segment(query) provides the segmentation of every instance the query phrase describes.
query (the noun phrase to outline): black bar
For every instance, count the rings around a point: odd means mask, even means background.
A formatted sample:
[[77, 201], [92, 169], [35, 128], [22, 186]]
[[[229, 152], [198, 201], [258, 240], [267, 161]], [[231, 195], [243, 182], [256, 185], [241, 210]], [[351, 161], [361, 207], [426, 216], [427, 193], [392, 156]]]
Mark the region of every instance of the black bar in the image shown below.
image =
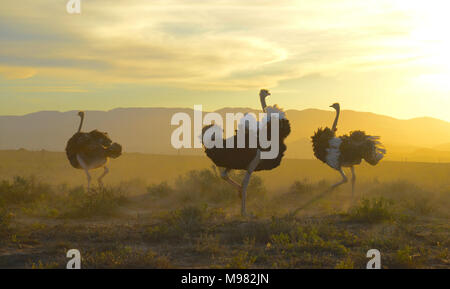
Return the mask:
[[[397, 283], [403, 288], [417, 283], [422, 279], [428, 283], [427, 288], [434, 288], [430, 282], [441, 282], [441, 286], [447, 283], [448, 270], [336, 270], [310, 269], [306, 270], [292, 269], [249, 270], [219, 269], [174, 269], [172, 270], [0, 270], [0, 276], [4, 274], [2, 280], [9, 280], [11, 286], [17, 287], [23, 282], [28, 282], [32, 280], [35, 284], [39, 283], [48, 285], [52, 284], [64, 286], [68, 285], [83, 286], [78, 288], [85, 288], [93, 286], [101, 286], [110, 285], [119, 286], [126, 289], [138, 288], [263, 288], [312, 288], [325, 285], [329, 288], [336, 288], [341, 286], [362, 288], [375, 287], [383, 289], [387, 286], [391, 286]], [[193, 276], [205, 276], [214, 277], [214, 282], [193, 283]], [[187, 276], [191, 276], [190, 283], [183, 283]], [[249, 276], [242, 279], [238, 276]], [[203, 282], [208, 279], [202, 278]]]

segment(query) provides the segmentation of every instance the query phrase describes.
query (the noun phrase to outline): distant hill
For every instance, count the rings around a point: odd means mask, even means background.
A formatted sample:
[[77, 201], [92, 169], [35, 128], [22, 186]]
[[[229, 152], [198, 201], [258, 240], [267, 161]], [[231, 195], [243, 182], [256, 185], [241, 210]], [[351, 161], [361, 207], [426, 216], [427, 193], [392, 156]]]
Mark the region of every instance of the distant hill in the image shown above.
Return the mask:
[[[443, 162], [450, 162], [450, 123], [445, 121], [431, 118], [418, 118], [407, 120], [402, 120], [372, 113], [343, 110], [341, 116], [338, 127], [338, 134], [343, 134], [352, 130], [361, 129], [372, 135], [380, 135], [388, 151], [388, 159], [397, 160]], [[202, 149], [190, 150], [185, 149], [178, 151], [171, 147], [170, 138], [175, 126], [171, 126], [170, 122], [172, 115], [178, 112], [186, 112], [193, 117], [193, 110], [185, 108], [119, 108], [108, 111], [87, 111], [85, 124], [82, 130], [87, 131], [95, 128], [109, 132], [112, 138], [123, 145], [125, 151], [159, 154], [202, 154]], [[53, 111], [42, 111], [21, 116], [0, 116], [0, 149], [17, 149], [63, 151], [67, 140], [76, 131], [79, 121], [76, 111], [61, 112]], [[333, 110], [305, 109], [307, 110], [286, 110], [287, 115], [291, 122], [292, 132], [287, 140], [288, 148], [286, 155], [291, 158], [312, 158], [310, 137], [318, 127], [331, 126], [335, 114]], [[260, 112], [247, 108], [224, 108], [215, 112], [222, 114], [236, 112]]]
[[447, 144], [443, 144], [433, 147], [433, 148], [437, 150], [448, 151], [450, 151], [450, 143], [445, 143]]

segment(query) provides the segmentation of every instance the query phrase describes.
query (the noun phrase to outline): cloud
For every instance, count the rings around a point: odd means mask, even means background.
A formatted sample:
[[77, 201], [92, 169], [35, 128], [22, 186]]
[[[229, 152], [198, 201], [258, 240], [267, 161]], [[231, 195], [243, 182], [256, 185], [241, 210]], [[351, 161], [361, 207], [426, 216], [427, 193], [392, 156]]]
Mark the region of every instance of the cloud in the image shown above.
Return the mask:
[[16, 67], [0, 66], [0, 75], [9, 80], [23, 79], [27, 79], [32, 77], [36, 74], [36, 70], [34, 68], [28, 67]]
[[25, 87], [13, 87], [13, 90], [17, 92], [35, 92], [39, 93], [46, 92], [55, 92], [76, 93], [84, 93], [88, 92], [88, 90], [77, 87], [67, 86], [29, 86]]
[[412, 19], [388, 1], [372, 1], [346, 0], [342, 1], [322, 0], [315, 1], [293, 0], [274, 1], [262, 0], [247, 1], [227, 0], [207, 1], [161, 0], [156, 1], [120, 0], [109, 2], [98, 0], [82, 1], [82, 15], [67, 15], [64, 4], [48, 0], [37, 1], [19, 0], [22, 4], [8, 2], [0, 13], [3, 27], [10, 27], [1, 31], [0, 65], [33, 67], [34, 71], [50, 78], [67, 78], [89, 82], [124, 83], [152, 83], [172, 85], [190, 89], [233, 90], [247, 89], [261, 86], [274, 87], [284, 80], [293, 79], [312, 74], [333, 75], [350, 70], [379, 69], [420, 57], [420, 53], [411, 50], [411, 44], [401, 40], [407, 39]]

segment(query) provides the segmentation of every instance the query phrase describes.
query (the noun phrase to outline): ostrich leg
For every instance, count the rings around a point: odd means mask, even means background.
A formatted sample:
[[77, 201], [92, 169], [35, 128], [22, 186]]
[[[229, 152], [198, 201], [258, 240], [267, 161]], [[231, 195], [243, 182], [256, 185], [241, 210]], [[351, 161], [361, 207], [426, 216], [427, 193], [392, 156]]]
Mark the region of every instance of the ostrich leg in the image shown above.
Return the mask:
[[257, 150], [257, 154], [248, 167], [247, 171], [242, 184], [241, 191], [241, 215], [244, 216], [246, 215], [246, 195], [247, 187], [248, 187], [251, 175], [256, 168], [260, 162], [260, 150]]
[[102, 175], [98, 178], [98, 182], [101, 187], [103, 187], [103, 183], [102, 179], [103, 179], [105, 175], [109, 173], [109, 168], [108, 170], [107, 166], [104, 166], [104, 171]]
[[341, 179], [343, 180], [335, 184], [331, 187], [331, 191], [332, 190], [343, 184], [347, 182], [348, 180], [341, 167], [339, 170], [339, 171], [343, 179]]
[[89, 173], [89, 168], [79, 154], [78, 156], [77, 154], [77, 159], [80, 166], [85, 172], [87, 177], [87, 191], [89, 191], [90, 190], [91, 176]]
[[352, 183], [352, 199], [353, 201], [355, 188], [356, 176], [354, 166], [351, 166], [352, 180], [351, 179]]
[[230, 170], [230, 169], [225, 168], [221, 173], [221, 175], [222, 179], [223, 179], [236, 188], [237, 190], [241, 190], [241, 185], [236, 182], [230, 178], [228, 174], [229, 174]]
[[87, 177], [87, 189], [88, 193], [90, 191], [91, 175], [90, 176], [89, 171], [88, 169], [84, 169]]

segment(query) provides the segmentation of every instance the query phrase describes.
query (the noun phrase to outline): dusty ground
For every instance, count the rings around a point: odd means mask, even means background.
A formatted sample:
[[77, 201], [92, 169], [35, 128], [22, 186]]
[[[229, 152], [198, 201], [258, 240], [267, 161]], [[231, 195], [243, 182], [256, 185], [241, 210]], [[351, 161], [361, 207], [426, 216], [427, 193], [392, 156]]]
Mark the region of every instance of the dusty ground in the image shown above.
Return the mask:
[[383, 268], [449, 268], [450, 226], [448, 210], [449, 190], [429, 191], [410, 183], [400, 182], [363, 184], [365, 195], [352, 202], [347, 187], [325, 196], [293, 215], [294, 210], [323, 191], [329, 184], [324, 181], [316, 183], [295, 182], [288, 191], [275, 194], [266, 191], [261, 178], [255, 177], [250, 185], [248, 209], [253, 216], [244, 218], [239, 216], [239, 199], [236, 193], [214, 175], [213, 170], [193, 171], [178, 180], [176, 185], [161, 184], [149, 186], [144, 194], [132, 194], [123, 187], [113, 187], [88, 193], [81, 187], [53, 186], [27, 178], [3, 181], [0, 187], [0, 268], [66, 268], [66, 251], [77, 248], [82, 254], [82, 268], [365, 268], [367, 262], [366, 253], [371, 248], [381, 250]]

